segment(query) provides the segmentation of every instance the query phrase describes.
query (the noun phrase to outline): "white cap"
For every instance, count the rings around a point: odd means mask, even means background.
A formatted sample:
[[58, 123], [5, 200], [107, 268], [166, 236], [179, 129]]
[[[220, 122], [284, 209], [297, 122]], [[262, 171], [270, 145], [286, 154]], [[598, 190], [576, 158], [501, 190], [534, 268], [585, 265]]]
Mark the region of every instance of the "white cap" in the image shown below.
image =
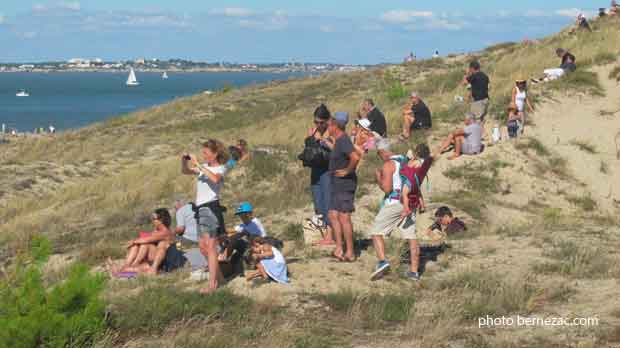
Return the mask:
[[371, 123], [372, 122], [365, 118], [363, 118], [357, 121], [360, 126], [361, 127], [366, 130], [370, 130]]

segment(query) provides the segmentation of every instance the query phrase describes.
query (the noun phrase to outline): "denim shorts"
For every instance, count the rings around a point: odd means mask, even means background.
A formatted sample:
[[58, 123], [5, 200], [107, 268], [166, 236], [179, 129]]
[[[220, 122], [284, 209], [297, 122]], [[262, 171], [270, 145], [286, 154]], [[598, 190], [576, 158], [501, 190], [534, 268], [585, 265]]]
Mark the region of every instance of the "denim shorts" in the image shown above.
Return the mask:
[[212, 238], [216, 238], [220, 233], [220, 225], [217, 217], [209, 207], [204, 206], [199, 208], [198, 215], [198, 234], [199, 240], [205, 234]]

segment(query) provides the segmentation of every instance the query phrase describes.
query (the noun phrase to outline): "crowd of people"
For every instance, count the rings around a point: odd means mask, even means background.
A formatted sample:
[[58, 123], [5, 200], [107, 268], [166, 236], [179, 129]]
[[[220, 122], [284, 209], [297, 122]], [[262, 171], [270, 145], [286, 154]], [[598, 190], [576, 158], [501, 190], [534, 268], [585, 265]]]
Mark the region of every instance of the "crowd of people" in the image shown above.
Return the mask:
[[[395, 142], [390, 141], [386, 117], [371, 98], [364, 99], [353, 117], [346, 111], [331, 112], [323, 103], [314, 110], [312, 126], [308, 129], [303, 151], [298, 157], [309, 170], [314, 216], [307, 222], [322, 235], [316, 246], [333, 248], [332, 257], [340, 262], [356, 262], [356, 255], [352, 215], [356, 209], [355, 199], [358, 186], [358, 167], [374, 151], [382, 163], [375, 171], [374, 180], [382, 193], [380, 208], [371, 226], [357, 229], [372, 243], [377, 259], [377, 266], [369, 272], [369, 280], [374, 281], [382, 278], [391, 268], [386, 252], [385, 239], [395, 232], [406, 242], [408, 268], [402, 277], [415, 281], [420, 279], [420, 238], [434, 242], [445, 240], [448, 235], [467, 230], [465, 225], [446, 205], [428, 213], [422, 188], [433, 163], [447, 152], [451, 152], [447, 159], [454, 160], [464, 155], [475, 156], [484, 151], [486, 117], [489, 109], [489, 92], [490, 80], [478, 61], [471, 61], [461, 82], [469, 92], [469, 109], [462, 117], [463, 125], [450, 132], [433, 151], [425, 144], [418, 144], [413, 151], [402, 154], [392, 152]], [[141, 232], [126, 244], [126, 256], [120, 265], [108, 260], [108, 269], [115, 277], [133, 277], [140, 273], [151, 274], [178, 268], [189, 262], [194, 280], [209, 280], [202, 292], [211, 293], [231, 277], [245, 274], [247, 280], [261, 279], [286, 284], [290, 282], [282, 241], [269, 236], [259, 218], [254, 215], [254, 207], [248, 202], [240, 202], [234, 210], [240, 222], [227, 231], [224, 219], [225, 209], [220, 202], [225, 177], [230, 170], [251, 159], [247, 141], [240, 139], [228, 148], [219, 140], [211, 139], [202, 144], [201, 157], [186, 153], [180, 157], [180, 173], [196, 177], [196, 193], [193, 203], [178, 199], [175, 204], [176, 228], [172, 228], [172, 217], [166, 208], [156, 209], [151, 215], [153, 231]], [[518, 78], [514, 83], [503, 130], [493, 129], [493, 140], [516, 138], [523, 133], [528, 115], [535, 111], [528, 93], [528, 80]], [[407, 143], [413, 132], [422, 132], [433, 127], [431, 110], [419, 94], [413, 91], [402, 110], [402, 131], [398, 136], [399, 141]], [[532, 84], [555, 80], [577, 70], [576, 56], [561, 47], [554, 52], [561, 60], [559, 68], [545, 69], [542, 77], [531, 79]], [[584, 17], [580, 16], [577, 27], [591, 29]], [[611, 10], [604, 15], [615, 16], [618, 8], [614, 0]], [[426, 226], [424, 220], [430, 214], [432, 222]]]

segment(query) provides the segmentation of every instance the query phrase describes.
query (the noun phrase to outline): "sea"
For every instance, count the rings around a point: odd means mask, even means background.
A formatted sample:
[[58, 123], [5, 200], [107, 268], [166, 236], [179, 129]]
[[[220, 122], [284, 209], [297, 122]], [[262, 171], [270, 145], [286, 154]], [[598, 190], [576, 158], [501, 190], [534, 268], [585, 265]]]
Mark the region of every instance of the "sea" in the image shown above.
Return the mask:
[[[125, 85], [128, 73], [99, 72], [66, 72], [44, 73], [18, 72], [20, 73], [0, 73], [0, 124], [5, 124], [6, 131], [14, 129], [20, 132], [32, 132], [37, 128], [47, 129], [51, 125], [59, 131], [83, 127], [115, 116], [125, 114], [171, 101], [177, 98], [201, 93], [207, 90], [215, 91], [226, 86], [238, 87], [278, 80], [302, 77], [305, 73], [225, 72], [169, 72], [166, 80], [162, 79], [161, 73], [135, 72], [141, 86], [129, 87]], [[17, 97], [16, 93], [22, 89], [30, 93], [30, 97]]]

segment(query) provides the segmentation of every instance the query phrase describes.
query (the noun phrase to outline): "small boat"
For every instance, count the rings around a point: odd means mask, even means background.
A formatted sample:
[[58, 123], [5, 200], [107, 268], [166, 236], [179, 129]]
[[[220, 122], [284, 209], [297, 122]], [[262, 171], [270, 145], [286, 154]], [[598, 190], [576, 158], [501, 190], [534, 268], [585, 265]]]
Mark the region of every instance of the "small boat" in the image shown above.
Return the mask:
[[130, 71], [126, 84], [128, 86], [138, 86], [141, 84], [137, 81], [136, 77], [133, 67], [132, 69], [131, 67]]
[[169, 78], [169, 77], [167, 73], [168, 72], [163, 72], [162, 76], [160, 77], [165, 80]]
[[20, 90], [16, 93], [17, 98], [18, 97], [27, 97], [31, 96], [29, 94], [26, 90], [22, 89]]

